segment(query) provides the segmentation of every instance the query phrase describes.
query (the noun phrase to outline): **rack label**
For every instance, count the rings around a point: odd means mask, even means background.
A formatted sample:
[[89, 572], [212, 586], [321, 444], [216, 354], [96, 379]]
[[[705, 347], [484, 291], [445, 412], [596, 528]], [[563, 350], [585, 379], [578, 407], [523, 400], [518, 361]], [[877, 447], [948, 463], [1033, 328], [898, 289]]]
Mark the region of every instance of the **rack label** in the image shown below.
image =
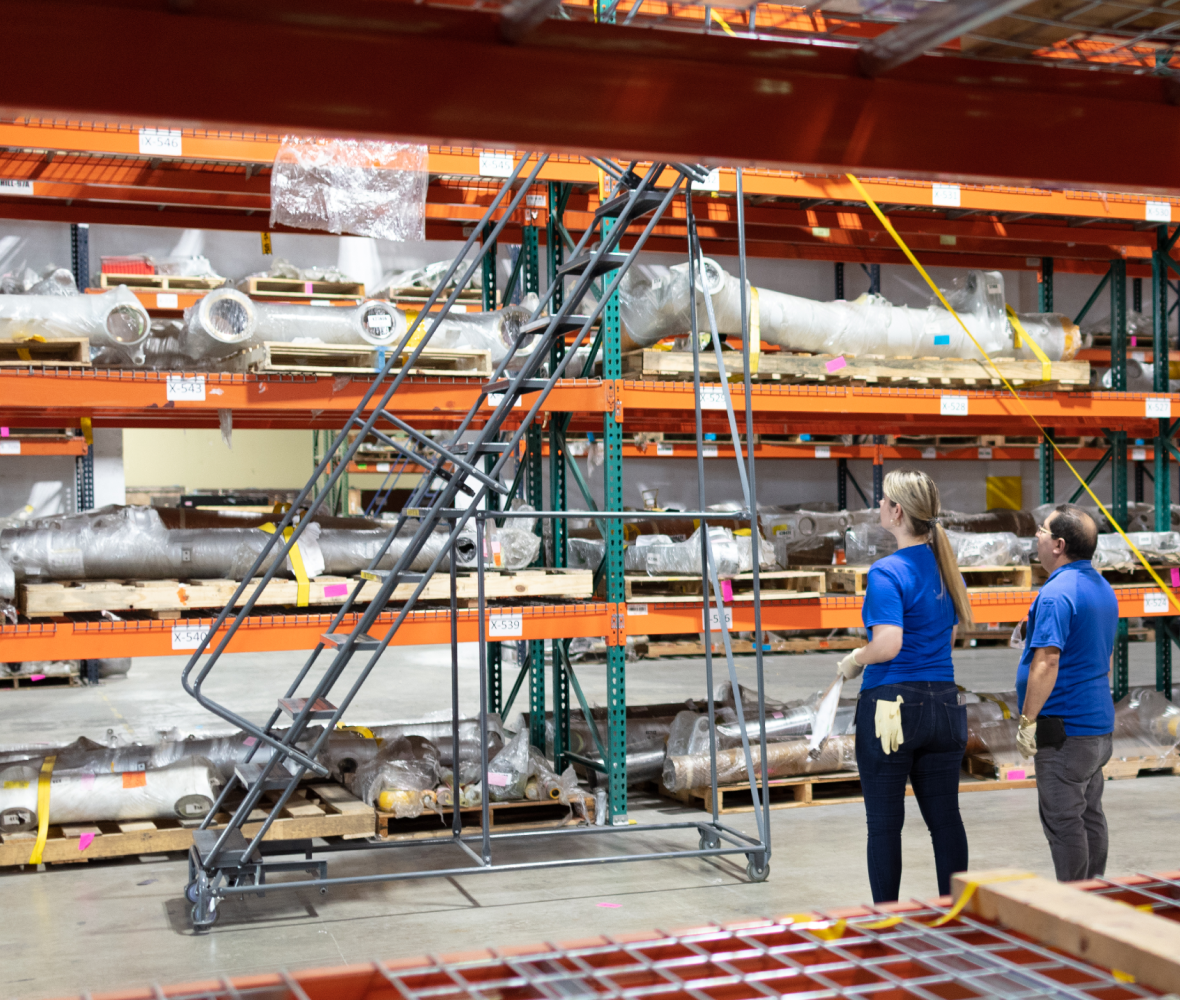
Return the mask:
[[175, 130], [151, 128], [141, 128], [138, 133], [139, 143], [139, 150], [141, 154], [168, 156], [182, 156], [182, 134], [180, 130]]
[[0, 455], [6, 455], [13, 456], [21, 454], [21, 440], [9, 439], [0, 440]]
[[1147, 398], [1145, 401], [1145, 416], [1149, 418], [1170, 419], [1172, 415], [1171, 410], [1171, 400], [1167, 398]]
[[479, 155], [479, 171], [482, 176], [509, 177], [512, 173], [513, 169], [513, 159], [511, 154], [491, 151], [481, 151]]
[[1145, 203], [1145, 220], [1147, 221], [1167, 223], [1172, 221], [1172, 207], [1169, 202], [1149, 201]]
[[[486, 396], [488, 404], [494, 408], [498, 406], [506, 397], [506, 393], [491, 393]], [[518, 397], [513, 404], [513, 408], [523, 408], [523, 399]]]
[[672, 443], [657, 443], [656, 452], [657, 456], [668, 457], [672, 457], [674, 454], [674, 447]]
[[[720, 631], [722, 627], [719, 611], [716, 607], [709, 608], [709, 628], [714, 631]], [[725, 616], [724, 618], [726, 630], [732, 630], [733, 626], [732, 607], [724, 607]], [[705, 627], [704, 614], [702, 610], [702, 629]]]
[[953, 396], [945, 395], [940, 397], [940, 415], [948, 416], [968, 416], [968, 397], [964, 396]]
[[723, 387], [719, 385], [702, 385], [700, 389], [699, 405], [701, 410], [726, 410], [726, 405]]
[[923, 449], [922, 456], [923, 459], [937, 459], [937, 450], [932, 447], [927, 447]]
[[195, 376], [168, 376], [166, 380], [166, 401], [206, 401], [206, 384], [204, 375]]
[[993, 456], [993, 449], [990, 447], [979, 447], [977, 450], [977, 458], [980, 460], [990, 460]]
[[719, 191], [720, 183], [720, 168], [712, 168], [704, 180], [698, 181], [694, 180], [691, 185], [693, 190], [710, 191]]
[[157, 293], [156, 298], [156, 307], [159, 309], [179, 309], [179, 298], [177, 293]]
[[183, 650], [196, 650], [212, 629], [207, 626], [197, 625], [177, 624], [172, 626], [171, 635], [171, 648], [176, 651]]
[[814, 449], [814, 457], [818, 459], [826, 459], [831, 458], [831, 448], [827, 445], [817, 445]]
[[32, 180], [0, 179], [0, 194], [9, 195], [19, 195], [32, 196], [34, 193], [34, 184]]
[[702, 445], [702, 456], [706, 458], [713, 458], [718, 457], [718, 445], [710, 443], [706, 443]]
[[648, 604], [627, 604], [627, 616], [644, 616], [648, 615]]
[[1133, 461], [1145, 461], [1147, 457], [1146, 448], [1133, 448], [1131, 457]]
[[936, 206], [959, 207], [961, 202], [960, 195], [960, 186], [952, 184], [936, 184], [932, 185], [932, 204]]
[[1156, 614], [1165, 614], [1169, 613], [1169, 607], [1170, 603], [1167, 595], [1162, 592], [1154, 592], [1145, 595], [1143, 612], [1145, 615]]
[[505, 614], [489, 615], [487, 636], [489, 640], [497, 640], [506, 638], [523, 636], [523, 625], [522, 614], [517, 613], [513, 614]]

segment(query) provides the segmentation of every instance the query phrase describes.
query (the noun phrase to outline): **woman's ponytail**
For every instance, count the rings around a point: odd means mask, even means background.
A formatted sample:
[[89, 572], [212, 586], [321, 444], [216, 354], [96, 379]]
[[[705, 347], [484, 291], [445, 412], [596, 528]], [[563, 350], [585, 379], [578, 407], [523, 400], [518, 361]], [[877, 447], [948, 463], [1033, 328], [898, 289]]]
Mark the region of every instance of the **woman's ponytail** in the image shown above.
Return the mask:
[[941, 511], [939, 494], [936, 484], [926, 473], [911, 469], [889, 471], [884, 480], [883, 491], [892, 503], [899, 505], [910, 522], [914, 535], [928, 535], [935, 556], [943, 586], [950, 596], [962, 627], [969, 628], [973, 626], [973, 615], [968, 595], [949, 538], [938, 520]]

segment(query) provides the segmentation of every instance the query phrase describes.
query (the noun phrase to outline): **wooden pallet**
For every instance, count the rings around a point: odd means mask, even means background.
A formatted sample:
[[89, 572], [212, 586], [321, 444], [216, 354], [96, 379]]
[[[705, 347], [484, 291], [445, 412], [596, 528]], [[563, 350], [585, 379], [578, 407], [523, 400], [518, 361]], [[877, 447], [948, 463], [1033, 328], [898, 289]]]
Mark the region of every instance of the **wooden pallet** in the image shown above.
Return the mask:
[[[1021, 566], [997, 566], [959, 567], [967, 583], [968, 590], [986, 590], [995, 588], [1029, 590], [1033, 584], [1031, 566]], [[868, 571], [872, 567], [865, 565], [845, 565], [822, 567], [803, 567], [809, 569], [823, 569], [826, 573], [826, 591], [861, 595], [865, 592]]]
[[[501, 833], [512, 831], [553, 828], [575, 825], [584, 825], [585, 821], [571, 813], [570, 807], [554, 802], [525, 801], [493, 802], [489, 804], [489, 827], [492, 832]], [[449, 836], [451, 831], [453, 814], [449, 808], [444, 808], [442, 817], [432, 811], [426, 811], [421, 816], [410, 819], [398, 819], [391, 813], [377, 811], [377, 837], [386, 840], [418, 840]], [[460, 808], [461, 827], [465, 834], [477, 833], [481, 830], [482, 810], [477, 808]], [[594, 801], [592, 797], [585, 801], [591, 824], [594, 817]]]
[[305, 299], [340, 298], [365, 298], [365, 285], [360, 282], [345, 282], [318, 280], [308, 281], [298, 279], [252, 276], [240, 283], [239, 288], [251, 296], [263, 298]]
[[0, 340], [0, 367], [23, 367], [31, 364], [61, 367], [91, 367], [90, 351], [88, 338], [68, 338], [39, 341], [24, 339], [6, 338]]
[[[760, 356], [755, 381], [788, 383], [825, 382], [930, 386], [955, 386], [985, 388], [1003, 385], [990, 365], [981, 360], [937, 358], [895, 358], [842, 356], [844, 365], [829, 371], [829, 364], [841, 360], [833, 355], [806, 355], [767, 351]], [[1041, 389], [1088, 389], [1090, 385], [1090, 367], [1088, 362], [1052, 362], [1051, 381], [1042, 381], [1042, 367], [1039, 361], [996, 359], [997, 368], [1012, 385]], [[622, 359], [624, 376], [654, 379], [689, 380], [693, 374], [692, 353], [645, 349], [624, 354]], [[700, 354], [700, 366], [702, 378], [717, 380], [719, 371], [712, 351]], [[740, 376], [742, 372], [742, 355], [735, 351], [726, 353], [724, 360], [727, 373]]]
[[103, 273], [100, 277], [100, 287], [104, 289], [116, 287], [121, 285], [148, 290], [171, 291], [202, 291], [214, 289], [223, 286], [227, 279], [218, 276], [214, 277], [181, 276], [160, 274], [113, 274]]
[[[269, 342], [264, 342], [262, 359], [252, 366], [255, 371], [327, 374], [371, 374], [381, 370], [390, 358], [385, 349], [366, 345], [335, 345]], [[489, 349], [462, 350], [458, 349], [428, 348], [421, 352], [410, 374], [428, 376], [487, 377], [492, 373]], [[401, 357], [408, 357], [408, 350]]]
[[[1169, 751], [1158, 755], [1146, 755], [1124, 758], [1112, 758], [1103, 768], [1103, 775], [1106, 780], [1123, 780], [1137, 777], [1142, 773], [1156, 773], [1167, 772], [1180, 776], [1180, 753]], [[969, 756], [964, 759], [964, 769], [973, 776], [989, 779], [1009, 780], [1030, 779], [1035, 784], [1035, 759], [1013, 763], [995, 763], [983, 757]]]
[[79, 673], [68, 673], [70, 674], [18, 675], [0, 677], [0, 690], [10, 690], [55, 687], [79, 687], [84, 685]]
[[[141, 611], [164, 613], [226, 606], [238, 586], [238, 581], [219, 579], [178, 581], [76, 581], [20, 585], [18, 593], [19, 612], [31, 618], [55, 617], [63, 614], [102, 611]], [[573, 599], [589, 599], [593, 594], [593, 572], [589, 570], [528, 569], [519, 571], [489, 571], [485, 573], [485, 597], [489, 600], [551, 596]], [[308, 605], [342, 605], [357, 581], [338, 576], [321, 576], [309, 582]], [[258, 602], [264, 606], [296, 605], [298, 584], [295, 580], [271, 579]], [[451, 592], [448, 574], [438, 574], [429, 581], [420, 600], [448, 600]], [[476, 574], [466, 573], [457, 577], [459, 599], [477, 599], [478, 585]], [[357, 600], [363, 603], [374, 599], [380, 583], [367, 581]], [[405, 583], [396, 587], [392, 600], [408, 600], [417, 584]], [[236, 604], [243, 605], [252, 591], [247, 590]]]
[[[103, 858], [125, 857], [188, 850], [192, 843], [192, 830], [200, 825], [198, 820], [167, 819], [50, 826], [43, 854], [44, 862], [50, 864], [78, 863]], [[301, 840], [313, 838], [339, 837], [353, 839], [373, 836], [375, 829], [375, 812], [341, 786], [329, 783], [310, 783], [297, 790], [268, 831], [265, 840]], [[36, 839], [36, 831], [0, 836], [0, 866], [26, 865]], [[255, 809], [242, 829], [247, 839], [257, 833], [269, 809]], [[222, 829], [230, 815], [221, 812], [211, 829]], [[83, 835], [91, 835], [92, 839], [83, 847]], [[267, 793], [272, 800], [278, 793]]]
[[[799, 653], [823, 651], [843, 651], [864, 647], [868, 642], [863, 638], [852, 636], [843, 636], [834, 638], [806, 637], [770, 640], [763, 652], [776, 653]], [[635, 652], [642, 657], [703, 657], [705, 648], [703, 642], [686, 640], [674, 641], [650, 641], [641, 636], [635, 636]], [[734, 654], [746, 654], [755, 652], [753, 641], [731, 637], [731, 648]], [[714, 654], [722, 654], [724, 649], [721, 640], [714, 640], [713, 645]]]
[[[625, 579], [625, 595], [627, 600], [648, 600], [665, 603], [674, 602], [701, 601], [702, 581], [701, 576], [651, 576], [644, 574], [628, 574]], [[805, 570], [791, 570], [769, 571], [759, 574], [761, 600], [768, 600], [819, 596], [825, 592], [825, 572], [821, 569], [810, 568]], [[732, 586], [733, 602], [752, 601], [753, 574], [741, 574], [727, 582]]]
[[[1139, 564], [1128, 570], [1106, 567], [1094, 567], [1113, 587], [1124, 586], [1158, 586], [1147, 571]], [[1153, 568], [1166, 584], [1173, 585], [1173, 565], [1152, 563]], [[1049, 575], [1039, 563], [1033, 565], [1033, 582], [1037, 585], [1043, 584]]]

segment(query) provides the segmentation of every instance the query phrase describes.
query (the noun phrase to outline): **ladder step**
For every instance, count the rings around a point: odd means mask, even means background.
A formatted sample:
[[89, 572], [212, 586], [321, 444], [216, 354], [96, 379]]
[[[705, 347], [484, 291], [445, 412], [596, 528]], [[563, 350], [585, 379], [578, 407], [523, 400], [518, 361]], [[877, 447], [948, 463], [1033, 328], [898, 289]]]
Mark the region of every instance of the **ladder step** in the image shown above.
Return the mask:
[[[545, 388], [547, 384], [547, 379], [523, 379], [516, 384], [520, 393], [539, 391]], [[484, 395], [506, 392], [513, 384], [511, 380], [503, 379], [493, 382], [486, 383], [481, 390]]]
[[[248, 863], [257, 863], [261, 861], [261, 855], [257, 850], [252, 858], [247, 860], [244, 856], [250, 842], [245, 838], [240, 829], [235, 828], [229, 831], [223, 847], [218, 853], [216, 860], [220, 867], [240, 867]], [[203, 866], [224, 831], [209, 829], [194, 829], [192, 833], [193, 843]]]
[[[336, 713], [336, 707], [322, 698], [318, 698], [306, 717], [310, 720], [330, 719]], [[280, 698], [277, 706], [293, 719], [304, 709], [308, 699], [300, 697]]]
[[[352, 633], [326, 633], [321, 636], [322, 640], [327, 644], [338, 648], [344, 646]], [[365, 633], [356, 639], [352, 647], [357, 650], [374, 649], [380, 645], [380, 641]]]
[[[648, 191], [636, 198], [636, 205], [626, 214], [627, 220], [633, 220], [654, 210], [662, 203], [664, 195], [657, 191]], [[619, 218], [626, 210], [631, 193], [627, 192], [605, 202], [595, 211], [594, 218], [596, 222], [604, 218]]]
[[[558, 335], [580, 330], [590, 317], [582, 315], [571, 315], [566, 317], [558, 323], [556, 332]], [[543, 333], [549, 326], [551, 319], [543, 317], [524, 325], [520, 330], [521, 337]]]
[[589, 271], [591, 277], [596, 277], [614, 270], [623, 265], [627, 258], [626, 254], [611, 253], [601, 255], [597, 262], [593, 262], [593, 254], [584, 254], [567, 263], [558, 270], [557, 275], [560, 278], [568, 276], [581, 276]]
[[[377, 569], [379, 570], [362, 570], [359, 575], [362, 579], [373, 582], [385, 582], [393, 571]], [[398, 583], [417, 583], [423, 579], [423, 574], [414, 572], [404, 572], [398, 576]]]

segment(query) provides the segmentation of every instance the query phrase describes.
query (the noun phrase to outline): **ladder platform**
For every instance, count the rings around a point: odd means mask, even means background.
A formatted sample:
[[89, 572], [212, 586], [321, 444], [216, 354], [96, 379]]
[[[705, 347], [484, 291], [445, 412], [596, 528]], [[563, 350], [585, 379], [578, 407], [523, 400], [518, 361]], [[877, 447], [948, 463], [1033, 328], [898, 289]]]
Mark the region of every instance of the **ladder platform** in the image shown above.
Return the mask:
[[[352, 633], [325, 633], [320, 637], [326, 644], [338, 648], [344, 646]], [[374, 638], [366, 633], [355, 640], [353, 648], [359, 650], [374, 649], [380, 645], [380, 640]]]
[[595, 263], [592, 254], [587, 253], [580, 256], [563, 265], [557, 272], [558, 278], [570, 276], [581, 276], [588, 272], [591, 277], [596, 277], [614, 270], [623, 265], [628, 257], [624, 254], [614, 253], [602, 254]]
[[[569, 315], [558, 322], [556, 331], [558, 335], [581, 330], [590, 317], [583, 315]], [[552, 320], [550, 317], [543, 317], [526, 324], [520, 328], [520, 336], [543, 334], [548, 328]]]
[[[215, 859], [219, 867], [240, 867], [246, 864], [252, 864], [261, 862], [260, 852], [256, 849], [254, 855], [248, 859], [244, 855], [250, 843], [238, 828], [230, 830], [226, 836], [225, 842]], [[219, 839], [225, 831], [213, 829], [197, 829], [192, 831], [192, 841], [202, 865], [205, 865]]]
[[627, 206], [632, 194], [628, 191], [604, 202], [596, 211], [594, 215], [595, 222], [605, 218], [617, 218], [626, 213], [628, 219], [635, 219], [654, 210], [662, 203], [664, 194], [658, 191], [646, 191], [638, 197], [632, 209], [627, 212]]
[[[393, 571], [377, 569], [379, 570], [363, 570], [359, 575], [361, 579], [373, 582], [385, 582]], [[423, 578], [425, 574], [414, 572], [404, 572], [399, 575], [398, 580], [399, 583], [415, 583], [420, 582]]]
[[[323, 698], [318, 698], [307, 715], [308, 720], [330, 719], [336, 712], [336, 707]], [[280, 698], [277, 703], [281, 711], [294, 718], [303, 710], [307, 703], [307, 699], [300, 697]]]
[[276, 774], [274, 768], [264, 781], [262, 777], [263, 765], [251, 761], [234, 765], [234, 774], [242, 785], [248, 789], [256, 787], [261, 780], [264, 790], [287, 788], [294, 776], [288, 769], [279, 764], [281, 770]]
[[[516, 383], [519, 392], [530, 392], [543, 390], [548, 383], [546, 379], [523, 379]], [[512, 380], [503, 379], [487, 383], [481, 389], [484, 395], [506, 392], [513, 384]]]

